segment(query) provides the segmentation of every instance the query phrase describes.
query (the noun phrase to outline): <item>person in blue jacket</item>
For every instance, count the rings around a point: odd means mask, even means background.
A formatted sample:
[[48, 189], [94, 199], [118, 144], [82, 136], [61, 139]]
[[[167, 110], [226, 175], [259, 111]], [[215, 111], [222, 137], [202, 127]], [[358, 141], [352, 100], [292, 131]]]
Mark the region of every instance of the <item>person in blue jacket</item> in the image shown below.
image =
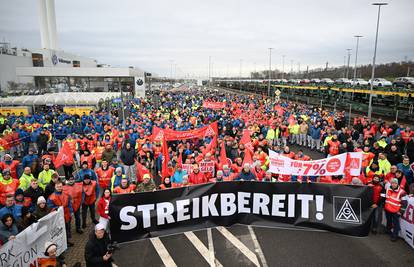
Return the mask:
[[29, 149], [29, 150], [27, 155], [23, 157], [22, 162], [22, 169], [27, 168], [25, 167], [29, 167], [31, 168], [34, 162], [38, 159], [38, 155], [36, 154], [34, 149], [33, 148]]
[[76, 176], [76, 182], [83, 182], [84, 180], [85, 175], [89, 175], [90, 179], [98, 182], [97, 176], [94, 170], [88, 168], [88, 163], [89, 162], [86, 161], [82, 162], [81, 171], [80, 169]]

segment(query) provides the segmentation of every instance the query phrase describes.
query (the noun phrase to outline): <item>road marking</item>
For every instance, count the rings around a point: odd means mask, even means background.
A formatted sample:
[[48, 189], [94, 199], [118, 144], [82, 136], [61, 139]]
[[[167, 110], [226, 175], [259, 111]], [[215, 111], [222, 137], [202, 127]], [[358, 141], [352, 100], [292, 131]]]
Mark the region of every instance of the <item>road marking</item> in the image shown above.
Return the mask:
[[230, 232], [225, 228], [221, 226], [216, 228], [218, 229], [217, 230], [228, 240], [237, 248], [252, 262], [257, 266], [261, 266], [260, 265], [259, 261], [255, 253], [253, 252], [237, 238]]
[[214, 249], [213, 252], [211, 256], [211, 251], [209, 249], [210, 248], [210, 244], [209, 243], [209, 248], [207, 248], [196, 235], [192, 232], [185, 232], [184, 234], [194, 246], [203, 257], [209, 264], [211, 267], [215, 267], [215, 266], [219, 267], [223, 267], [223, 266], [219, 261], [215, 259], [214, 253]]
[[177, 266], [169, 253], [163, 244], [161, 240], [157, 237], [149, 239], [152, 243], [159, 256], [166, 267], [177, 267]]
[[210, 258], [215, 264], [216, 265], [220, 264], [221, 265], [215, 257], [215, 253], [213, 240], [212, 235], [212, 229], [210, 228], [207, 229], [208, 245], [210, 256]]
[[256, 235], [252, 226], [249, 225], [248, 228], [252, 239], [255, 247], [255, 249], [258, 254], [263, 267], [267, 267], [268, 265], [263, 252], [261, 248], [260, 243], [259, 243]]

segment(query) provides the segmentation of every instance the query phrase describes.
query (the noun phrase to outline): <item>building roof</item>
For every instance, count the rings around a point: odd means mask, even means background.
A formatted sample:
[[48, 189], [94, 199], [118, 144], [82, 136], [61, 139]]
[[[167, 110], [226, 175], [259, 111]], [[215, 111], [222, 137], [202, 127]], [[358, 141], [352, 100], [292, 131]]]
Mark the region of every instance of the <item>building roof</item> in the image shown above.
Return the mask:
[[52, 105], [87, 106], [97, 106], [100, 101], [116, 98], [120, 96], [120, 93], [114, 92], [64, 92], [60, 93], [57, 93], [41, 95], [27, 95], [14, 97], [0, 98], [0, 105], [5, 106], [9, 105], [14, 106], [33, 106]]
[[116, 68], [108, 67], [110, 68], [78, 67], [16, 67], [16, 75], [19, 76], [44, 77], [126, 77], [143, 76], [144, 72], [140, 69], [126, 68]]

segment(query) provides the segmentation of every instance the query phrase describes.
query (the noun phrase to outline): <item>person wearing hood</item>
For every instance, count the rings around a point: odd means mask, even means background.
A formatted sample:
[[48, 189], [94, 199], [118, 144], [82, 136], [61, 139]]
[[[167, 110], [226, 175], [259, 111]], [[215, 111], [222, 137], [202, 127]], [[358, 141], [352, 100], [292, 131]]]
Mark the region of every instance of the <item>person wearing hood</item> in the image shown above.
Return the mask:
[[50, 169], [50, 165], [46, 164], [44, 164], [43, 167], [43, 171], [40, 172], [38, 178], [39, 186], [45, 189], [46, 187], [50, 182], [52, 178], [52, 176], [55, 172], [54, 170]]
[[27, 207], [23, 207], [22, 210], [22, 214], [20, 219], [17, 223], [18, 231], [21, 232], [32, 224], [36, 222], [36, 219], [30, 211], [31, 210]]
[[391, 186], [386, 189], [385, 198], [385, 204], [384, 209], [386, 216], [387, 221], [386, 226], [387, 231], [391, 234], [391, 241], [396, 242], [398, 239], [398, 234], [400, 230], [400, 215], [403, 198], [407, 193], [398, 185], [398, 179], [394, 178], [391, 181]]
[[19, 166], [20, 162], [18, 160], [14, 160], [12, 156], [9, 154], [5, 154], [3, 158], [3, 162], [0, 162], [0, 167], [3, 171], [4, 170], [8, 169], [12, 178], [17, 180], [18, 178], [18, 174], [21, 172], [19, 168], [20, 168]]
[[377, 160], [373, 160], [370, 165], [370, 166], [365, 169], [365, 175], [366, 179], [365, 183], [370, 183], [372, 180], [374, 176], [375, 175], [379, 175], [382, 179], [384, 176], [382, 171], [380, 168]]
[[43, 196], [39, 196], [36, 203], [36, 207], [33, 213], [33, 216], [38, 220], [39, 220], [48, 214], [52, 211], [52, 209], [48, 207], [46, 203], [47, 203], [45, 198]]
[[250, 166], [250, 164], [246, 163], [245, 163], [241, 172], [236, 178], [235, 181], [256, 181], [256, 177], [254, 175], [251, 171]]
[[124, 166], [125, 173], [127, 177], [132, 181], [130, 182], [136, 182], [137, 178], [136, 177], [136, 173], [135, 162], [137, 158], [137, 156], [134, 148], [132, 147], [130, 142], [127, 142], [121, 151], [120, 158], [121, 161]]
[[[58, 246], [50, 241], [46, 241], [48, 242], [45, 242], [45, 248], [44, 253], [43, 253], [45, 257], [38, 257], [37, 259], [37, 263], [39, 267], [46, 266], [63, 267], [67, 267], [67, 266], [62, 255], [58, 256], [57, 255]], [[76, 264], [73, 266], [77, 266]]]
[[14, 195], [14, 194], [17, 189], [19, 185], [19, 181], [15, 179], [12, 179], [10, 172], [7, 168], [6, 170], [3, 170], [3, 177], [0, 177], [0, 203], [3, 207], [4, 206], [6, 202], [6, 196], [10, 195]]
[[171, 178], [171, 182], [174, 183], [182, 183], [182, 179], [184, 175], [187, 175], [187, 171], [182, 169], [182, 165], [181, 163], [177, 163], [177, 168], [176, 170]]
[[31, 172], [31, 168], [29, 167], [25, 167], [23, 173], [19, 179], [19, 188], [20, 188], [24, 191], [28, 189], [30, 185], [30, 182], [35, 179], [32, 173]]
[[18, 234], [18, 230], [16, 222], [14, 218], [11, 214], [6, 214], [1, 217], [0, 232], [0, 241], [3, 245], [4, 244], [10, 240], [15, 239], [16, 235]]
[[150, 175], [151, 174], [145, 174], [144, 173], [143, 180], [136, 188], [135, 192], [139, 193], [144, 192], [151, 192], [156, 190], [156, 186], [153, 180]]

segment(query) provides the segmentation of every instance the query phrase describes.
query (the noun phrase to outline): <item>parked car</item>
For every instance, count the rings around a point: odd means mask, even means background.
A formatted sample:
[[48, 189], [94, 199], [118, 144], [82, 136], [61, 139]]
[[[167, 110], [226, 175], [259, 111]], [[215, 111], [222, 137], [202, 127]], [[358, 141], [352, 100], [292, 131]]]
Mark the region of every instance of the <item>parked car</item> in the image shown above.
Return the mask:
[[310, 80], [308, 79], [302, 79], [302, 81], [301, 79], [299, 83], [302, 84], [309, 84], [310, 82]]
[[[392, 86], [392, 83], [389, 81], [383, 78], [374, 78], [373, 82], [373, 86], [376, 87], [388, 87]], [[371, 84], [371, 78], [368, 82], [369, 87]]]
[[335, 83], [334, 82], [332, 79], [328, 78], [324, 78], [322, 79], [321, 79], [320, 83], [325, 84], [331, 85]]
[[280, 79], [280, 83], [288, 83], [288, 80], [286, 79]]
[[399, 77], [395, 79], [392, 84], [393, 87], [398, 87], [413, 88], [414, 86], [414, 78], [412, 77]]
[[347, 78], [340, 78], [336, 80], [335, 79], [335, 84], [343, 85], [348, 84], [350, 84], [350, 80]]
[[321, 80], [317, 78], [314, 78], [310, 80], [312, 84], [313, 83], [316, 83], [317, 84], [321, 82]]
[[351, 81], [351, 85], [356, 86], [354, 85], [359, 86], [364, 86], [368, 85], [368, 82], [365, 80], [361, 78], [356, 78], [356, 79]]
[[289, 78], [288, 83], [293, 84], [299, 84], [300, 80], [296, 79], [290, 79]]

